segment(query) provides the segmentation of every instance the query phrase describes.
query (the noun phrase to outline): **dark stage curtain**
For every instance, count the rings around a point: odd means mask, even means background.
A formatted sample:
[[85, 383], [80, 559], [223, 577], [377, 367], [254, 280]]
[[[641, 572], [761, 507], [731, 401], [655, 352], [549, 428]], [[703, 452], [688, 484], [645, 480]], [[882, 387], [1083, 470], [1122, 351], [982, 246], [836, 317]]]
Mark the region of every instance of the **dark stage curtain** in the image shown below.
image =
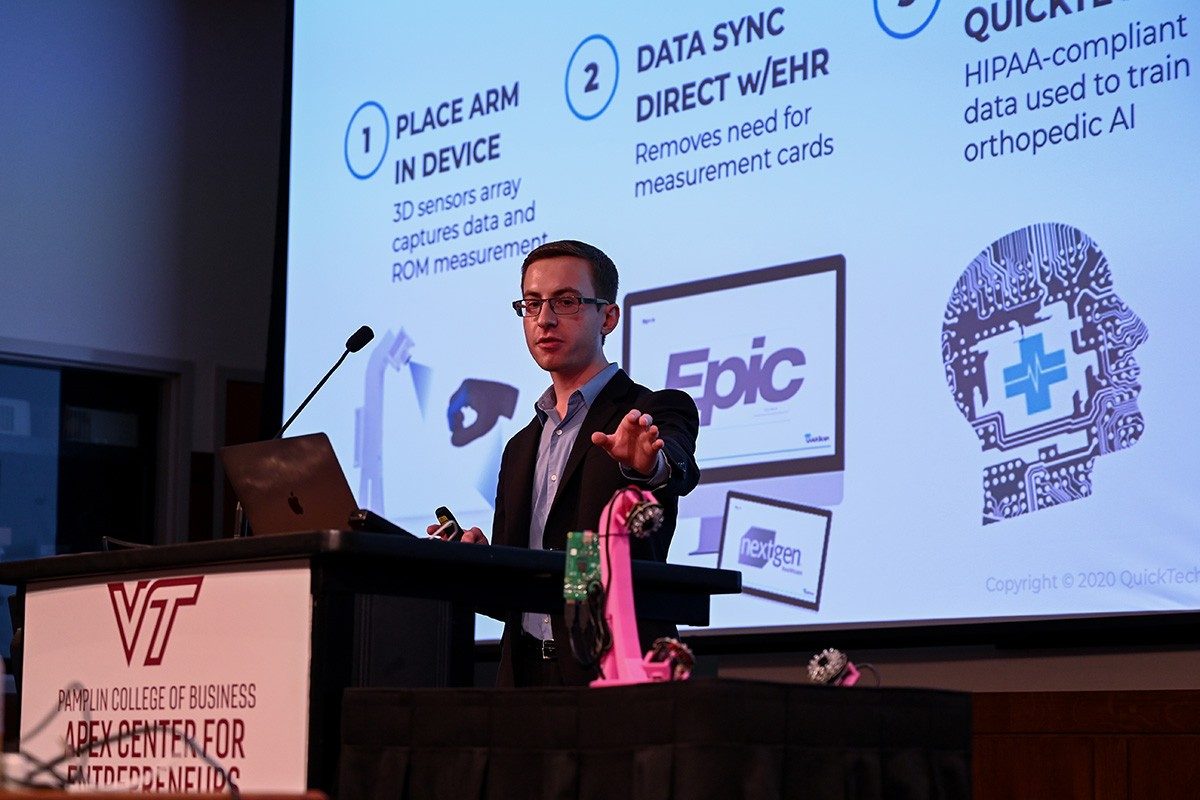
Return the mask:
[[922, 690], [818, 687], [721, 680], [597, 689], [347, 690], [344, 706], [339, 791], [340, 800], [394, 800], [401, 798], [617, 798], [627, 800], [762, 798], [831, 798], [837, 800], [965, 798], [970, 794], [971, 701], [968, 695]]

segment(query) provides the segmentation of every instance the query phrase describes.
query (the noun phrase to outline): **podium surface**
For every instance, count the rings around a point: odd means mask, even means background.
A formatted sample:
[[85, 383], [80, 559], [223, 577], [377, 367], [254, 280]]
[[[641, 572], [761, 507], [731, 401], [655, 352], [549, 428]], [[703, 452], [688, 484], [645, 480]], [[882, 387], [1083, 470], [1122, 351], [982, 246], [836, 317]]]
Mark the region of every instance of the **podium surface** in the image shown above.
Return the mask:
[[[467, 686], [473, 682], [473, 615], [476, 610], [561, 610], [564, 554], [343, 531], [319, 531], [47, 558], [0, 564], [0, 583], [18, 585], [14, 605], [14, 667], [22, 700], [22, 747], [33, 746], [41, 757], [53, 757], [65, 738], [77, 744], [108, 736], [125, 738], [93, 749], [80, 769], [99, 782], [161, 791], [219, 791], [224, 779], [195, 757], [196, 744], [213, 753], [246, 791], [334, 790], [342, 696], [347, 687], [393, 686], [426, 687]], [[632, 571], [639, 616], [695, 625], [708, 624], [710, 594], [739, 592], [739, 573], [635, 560]], [[32, 737], [33, 730], [45, 717], [54, 720]]]

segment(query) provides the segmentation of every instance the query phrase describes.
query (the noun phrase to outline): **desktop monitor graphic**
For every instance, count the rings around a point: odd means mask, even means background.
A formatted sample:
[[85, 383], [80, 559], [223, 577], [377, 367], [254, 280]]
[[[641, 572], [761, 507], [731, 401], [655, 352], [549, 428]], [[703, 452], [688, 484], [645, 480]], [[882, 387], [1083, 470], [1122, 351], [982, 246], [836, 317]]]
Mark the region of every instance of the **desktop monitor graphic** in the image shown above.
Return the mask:
[[838, 255], [630, 293], [624, 303], [624, 368], [639, 382], [687, 391], [696, 401], [701, 421], [696, 454], [701, 485], [681, 501], [680, 514], [703, 520], [696, 552], [718, 552], [727, 491], [734, 489], [821, 506], [841, 502], [844, 461], [844, 358], [845, 258]]

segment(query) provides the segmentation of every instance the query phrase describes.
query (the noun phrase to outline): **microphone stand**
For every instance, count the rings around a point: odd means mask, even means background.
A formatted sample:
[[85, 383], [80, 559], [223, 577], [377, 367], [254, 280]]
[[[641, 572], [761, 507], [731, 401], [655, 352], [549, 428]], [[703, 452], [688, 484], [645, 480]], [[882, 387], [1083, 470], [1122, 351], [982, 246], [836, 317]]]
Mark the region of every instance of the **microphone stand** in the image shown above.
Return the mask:
[[315, 395], [350, 354], [351, 350], [347, 347], [336, 362], [310, 392], [279, 430], [271, 439], [280, 439], [286, 431]]
[[[357, 330], [347, 341], [343, 352], [334, 365], [330, 368], [278, 431], [271, 439], [275, 440], [281, 438], [285, 432], [332, 375], [341, 365], [350, 353], [359, 351], [374, 337], [374, 333], [369, 327], [364, 325]], [[250, 529], [248, 519], [240, 500], [235, 504], [234, 538], [241, 538], [249, 535]]]

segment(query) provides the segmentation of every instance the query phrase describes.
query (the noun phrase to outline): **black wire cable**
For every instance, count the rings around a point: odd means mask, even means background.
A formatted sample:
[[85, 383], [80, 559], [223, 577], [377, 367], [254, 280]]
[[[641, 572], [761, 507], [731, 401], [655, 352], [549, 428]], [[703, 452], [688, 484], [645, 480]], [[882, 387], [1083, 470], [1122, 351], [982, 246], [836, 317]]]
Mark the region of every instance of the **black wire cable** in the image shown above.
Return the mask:
[[16, 778], [6, 774], [5, 779], [7, 783], [14, 784], [23, 788], [36, 789], [46, 788], [43, 784], [33, 782], [30, 778], [45, 773], [51, 776], [58, 783], [56, 788], [63, 789], [71, 784], [71, 780], [57, 771], [54, 765], [43, 761], [27, 753], [20, 752], [16, 753], [27, 763], [38, 768], [35, 770], [28, 772], [25, 779]]
[[567, 603], [568, 630], [569, 640], [575, 658], [585, 669], [589, 669], [595, 664], [595, 657], [591, 634], [589, 628], [585, 628], [586, 601], [572, 601]]
[[596, 600], [602, 593], [602, 588], [598, 582], [592, 582], [588, 587], [588, 596], [585, 600], [568, 602], [569, 629], [572, 649], [576, 658], [586, 670], [597, 666], [603, 654], [602, 646], [606, 637], [606, 625], [602, 617], [597, 614]]
[[93, 747], [116, 743], [135, 736], [157, 731], [165, 731], [185, 742], [199, 758], [214, 769], [226, 781], [232, 800], [241, 800], [241, 795], [236, 783], [224, 766], [206, 752], [200, 744], [187, 734], [177, 731], [174, 726], [155, 723], [151, 725], [137, 725], [126, 731], [98, 740], [88, 740], [67, 751], [62, 755], [48, 762], [41, 762], [28, 754], [20, 753], [23, 758], [39, 767], [31, 772], [22, 780], [8, 780], [25, 788], [45, 788], [31, 781], [35, 777], [47, 773], [55, 777], [59, 782], [58, 788], [65, 789], [71, 783], [55, 771], [57, 767], [75, 758], [83, 756]]
[[[55, 705], [50, 710], [39, 723], [38, 723], [30, 730], [23, 733], [22, 738], [31, 739], [37, 736], [56, 719], [61, 712], [59, 708]], [[87, 689], [82, 683], [75, 681], [65, 687], [66, 691], [76, 690], [81, 692]], [[91, 723], [90, 708], [84, 708], [82, 716], [84, 722]]]
[[874, 678], [875, 682], [875, 687], [881, 687], [881, 676], [878, 670], [871, 663], [862, 663], [857, 665], [860, 672], [865, 670], [870, 672]]
[[[56, 704], [49, 711], [33, 728], [22, 735], [22, 739], [31, 740], [40, 735], [62, 712]], [[47, 766], [48, 762], [43, 762], [28, 754], [19, 753], [26, 761], [37, 766], [38, 770], [30, 774], [35, 775], [48, 771], [59, 783], [60, 788], [68, 784], [69, 780], [55, 771], [52, 766]], [[89, 731], [92, 720], [90, 704], [83, 704], [81, 711], [81, 719]], [[73, 681], [65, 686], [66, 691], [85, 692], [87, 687], [78, 681]], [[80, 758], [80, 767], [81, 771], [86, 768], [89, 754], [86, 750]], [[22, 783], [15, 780], [11, 782]]]
[[[613, 633], [607, 619], [607, 603], [613, 575], [610, 537], [618, 535], [629, 536], [628, 532], [618, 533], [611, 530], [615, 513], [615, 503], [610, 501], [606, 519], [602, 528], [606, 533], [602, 537], [604, 541], [604, 572], [610, 585], [605, 585], [604, 580], [592, 582], [587, 588], [586, 600], [569, 602], [566, 606], [569, 642], [576, 659], [586, 669], [596, 668], [601, 678], [605, 677], [601, 664], [604, 654], [613, 647]], [[622, 488], [614, 499], [626, 497], [631, 493], [639, 501], [642, 497], [636, 488], [628, 486]]]

